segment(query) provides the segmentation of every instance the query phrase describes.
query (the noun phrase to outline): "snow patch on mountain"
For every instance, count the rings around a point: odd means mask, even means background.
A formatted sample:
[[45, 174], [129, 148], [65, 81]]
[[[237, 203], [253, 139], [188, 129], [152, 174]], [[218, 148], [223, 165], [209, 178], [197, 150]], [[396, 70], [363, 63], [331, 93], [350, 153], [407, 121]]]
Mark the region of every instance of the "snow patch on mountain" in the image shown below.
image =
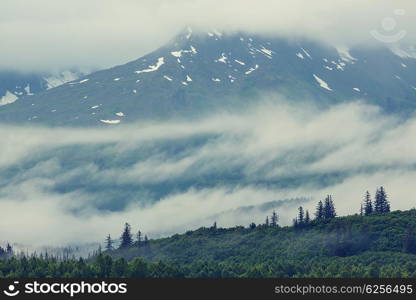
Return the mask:
[[259, 65], [256, 64], [254, 68], [251, 68], [247, 71], [244, 73], [247, 75], [251, 74], [251, 73], [259, 68]]
[[346, 64], [344, 61], [340, 60], [337, 62], [335, 61], [331, 61], [332, 64], [335, 65], [336, 69], [339, 70], [344, 71], [345, 69], [343, 68], [347, 65]]
[[69, 82], [77, 80], [80, 76], [80, 74], [74, 72], [68, 71], [64, 71], [58, 74], [46, 77], [44, 77], [44, 81], [45, 80], [47, 85], [47, 89], [49, 89], [57, 87], [66, 83]]
[[8, 91], [6, 91], [6, 94], [2, 97], [0, 99], [0, 106], [6, 105], [14, 102], [19, 98], [16, 95]]
[[308, 51], [307, 51], [303, 48], [300, 49], [304, 52], [305, 55], [311, 59], [312, 59], [312, 57], [309, 53]]
[[110, 124], [117, 124], [121, 122], [120, 120], [99, 120], [103, 123]]
[[333, 91], [326, 82], [316, 75], [314, 73], [313, 76], [320, 86], [321, 87], [329, 91]]
[[259, 50], [268, 56], [271, 57], [273, 53], [273, 51], [265, 48], [266, 47], [263, 47]]
[[188, 53], [197, 54], [197, 52], [196, 48], [191, 45], [189, 50], [181, 49], [182, 50], [173, 51], [172, 50], [171, 55], [177, 58], [178, 58], [178, 63], [180, 63], [179, 57], [180, 58], [181, 58], [183, 54], [184, 53]]
[[139, 74], [142, 73], [152, 72], [156, 71], [165, 63], [164, 58], [165, 57], [160, 57], [155, 65], [150, 65], [147, 69], [135, 71], [135, 73]]
[[295, 55], [301, 59], [305, 59], [305, 57], [300, 53], [298, 53]]
[[214, 61], [216, 62], [220, 62], [226, 64], [227, 64], [227, 60], [228, 58], [224, 55], [226, 54], [222, 53], [220, 58]]
[[342, 60], [349, 63], [356, 63], [354, 62], [358, 60], [357, 59], [353, 57], [350, 53], [348, 48], [347, 47], [343, 47], [337, 46], [336, 49], [341, 59]]

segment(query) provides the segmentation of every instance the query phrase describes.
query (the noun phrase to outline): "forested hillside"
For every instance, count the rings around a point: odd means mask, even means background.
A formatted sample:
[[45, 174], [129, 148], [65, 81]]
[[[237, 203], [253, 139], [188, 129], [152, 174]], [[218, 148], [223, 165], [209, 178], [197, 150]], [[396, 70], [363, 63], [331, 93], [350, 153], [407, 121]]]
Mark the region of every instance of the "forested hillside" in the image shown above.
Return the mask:
[[248, 228], [238, 227], [225, 229], [213, 226], [162, 239], [137, 241], [130, 246], [100, 253], [89, 259], [71, 259], [59, 260], [51, 257], [11, 258], [0, 261], [0, 276], [19, 277], [33, 276], [40, 277], [109, 277], [113, 276], [140, 277], [416, 277], [416, 240], [414, 230], [416, 223], [416, 209], [406, 211], [397, 211], [380, 215], [362, 216], [358, 215], [315, 220], [289, 227], [280, 227], [273, 223], [258, 225], [251, 224]]

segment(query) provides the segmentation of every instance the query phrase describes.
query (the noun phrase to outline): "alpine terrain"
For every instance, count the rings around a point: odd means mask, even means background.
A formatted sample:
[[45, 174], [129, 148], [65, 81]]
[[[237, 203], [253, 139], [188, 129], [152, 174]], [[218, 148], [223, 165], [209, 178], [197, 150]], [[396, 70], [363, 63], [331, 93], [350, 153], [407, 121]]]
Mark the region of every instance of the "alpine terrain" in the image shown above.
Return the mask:
[[[100, 71], [78, 78], [72, 74], [63, 75], [62, 85], [52, 89], [48, 88], [59, 85], [54, 79], [29, 77], [21, 82], [6, 85], [1, 80], [0, 93], [4, 95], [1, 104], [12, 103], [0, 107], [0, 118], [3, 122], [73, 126], [94, 125], [110, 125], [145, 120], [164, 119], [174, 117], [194, 117], [218, 110], [235, 110], [249, 105], [263, 93], [276, 92], [293, 101], [312, 101], [322, 107], [346, 101], [359, 99], [382, 107], [385, 111], [406, 113], [416, 108], [416, 49], [411, 47], [404, 48], [383, 46], [379, 47], [357, 47], [350, 49], [340, 46], [326, 45], [308, 40], [296, 40], [239, 33], [227, 34], [214, 30], [206, 32], [195, 32], [188, 28], [163, 47], [136, 60], [123, 65]], [[69, 78], [74, 80], [65, 83]]]

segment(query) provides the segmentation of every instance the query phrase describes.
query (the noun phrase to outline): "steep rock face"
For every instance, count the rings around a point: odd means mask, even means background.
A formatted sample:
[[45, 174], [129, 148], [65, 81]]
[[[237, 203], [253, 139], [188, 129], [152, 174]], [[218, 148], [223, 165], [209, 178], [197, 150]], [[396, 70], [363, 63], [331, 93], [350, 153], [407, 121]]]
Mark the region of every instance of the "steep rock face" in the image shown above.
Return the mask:
[[404, 112], [413, 111], [416, 101], [416, 56], [403, 50], [383, 48], [353, 48], [334, 47], [304, 40], [290, 41], [282, 38], [255, 36], [244, 34], [224, 34], [218, 31], [194, 33], [189, 27], [163, 47], [141, 58], [123, 65], [93, 73], [55, 88], [22, 98], [12, 104], [0, 107], [0, 119], [5, 122], [79, 126], [90, 125], [107, 125], [121, 124], [133, 121], [174, 117], [194, 117], [208, 112], [239, 109], [259, 99], [264, 92], [277, 92], [294, 101], [313, 101], [322, 107], [340, 102], [361, 99], [380, 106], [388, 112]]

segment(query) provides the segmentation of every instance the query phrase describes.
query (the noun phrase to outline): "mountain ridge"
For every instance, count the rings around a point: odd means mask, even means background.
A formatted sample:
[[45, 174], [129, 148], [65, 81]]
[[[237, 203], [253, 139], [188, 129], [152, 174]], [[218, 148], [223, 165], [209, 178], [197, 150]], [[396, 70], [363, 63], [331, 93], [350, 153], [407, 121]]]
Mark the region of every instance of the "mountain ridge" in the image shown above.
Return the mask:
[[413, 111], [416, 103], [416, 59], [411, 56], [400, 55], [387, 48], [338, 48], [306, 40], [289, 40], [281, 38], [268, 38], [241, 33], [227, 34], [218, 31], [194, 32], [189, 28], [162, 47], [136, 60], [108, 69], [99, 71], [33, 96], [26, 96], [12, 104], [0, 108], [0, 117], [3, 122], [67, 126], [86, 126], [109, 125], [146, 120], [154, 120], [178, 117], [194, 117], [209, 112], [239, 108], [255, 103], [263, 92], [278, 93], [294, 101], [311, 101], [323, 107], [345, 101], [360, 99], [379, 106], [389, 112]]

